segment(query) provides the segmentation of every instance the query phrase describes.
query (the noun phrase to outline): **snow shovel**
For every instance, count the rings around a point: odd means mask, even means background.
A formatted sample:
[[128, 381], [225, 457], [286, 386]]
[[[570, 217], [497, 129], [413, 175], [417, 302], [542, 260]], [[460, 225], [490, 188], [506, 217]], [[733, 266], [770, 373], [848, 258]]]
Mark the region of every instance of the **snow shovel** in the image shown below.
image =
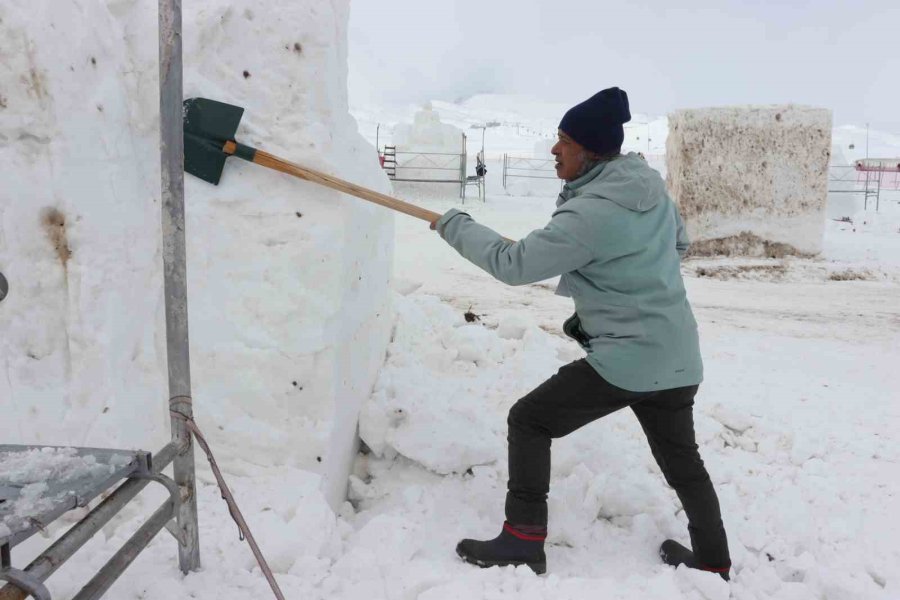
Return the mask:
[[334, 189], [432, 223], [440, 218], [439, 214], [326, 174], [294, 164], [260, 150], [235, 142], [234, 137], [244, 110], [240, 107], [204, 98], [191, 98], [184, 101], [184, 170], [212, 184], [218, 184], [227, 158], [233, 156]]

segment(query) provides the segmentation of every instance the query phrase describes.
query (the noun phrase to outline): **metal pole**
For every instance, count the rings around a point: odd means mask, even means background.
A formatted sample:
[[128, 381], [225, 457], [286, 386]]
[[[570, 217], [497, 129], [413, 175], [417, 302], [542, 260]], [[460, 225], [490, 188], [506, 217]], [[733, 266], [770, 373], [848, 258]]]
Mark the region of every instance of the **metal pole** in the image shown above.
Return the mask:
[[868, 202], [868, 198], [870, 194], [869, 184], [870, 176], [870, 172], [866, 170], [865, 175], [864, 201], [864, 211], [867, 210]]
[[465, 203], [466, 180], [467, 174], [467, 142], [466, 144], [467, 137], [463, 132], [462, 137], [462, 149], [460, 159], [460, 181], [461, 185], [460, 196], [462, 199], [464, 205]]
[[[181, 0], [159, 0], [160, 129], [162, 222], [169, 394], [169, 409], [188, 418], [193, 418], [190, 378], [185, 238], [182, 104], [182, 35]], [[184, 531], [187, 544], [179, 547], [179, 565], [183, 573], [200, 569], [199, 544], [193, 447], [191, 435], [183, 419], [173, 416], [171, 420], [172, 439], [183, 449], [173, 460], [174, 480], [181, 490], [182, 500], [176, 515], [178, 527]]]
[[877, 190], [876, 199], [876, 214], [880, 209], [880, 197], [881, 183], [884, 173], [881, 171], [879, 171], [878, 174]]
[[869, 157], [869, 123], [866, 123], [866, 159], [870, 158]]

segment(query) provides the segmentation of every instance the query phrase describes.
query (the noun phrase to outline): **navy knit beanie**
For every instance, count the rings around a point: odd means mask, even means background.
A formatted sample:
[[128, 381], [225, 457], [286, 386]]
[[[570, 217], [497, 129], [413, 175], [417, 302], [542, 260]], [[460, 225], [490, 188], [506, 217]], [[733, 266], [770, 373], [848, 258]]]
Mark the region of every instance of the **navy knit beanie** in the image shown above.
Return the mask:
[[616, 86], [599, 92], [587, 100], [571, 108], [563, 117], [558, 128], [588, 150], [600, 154], [607, 154], [620, 151], [624, 138], [623, 124], [631, 120], [627, 93]]

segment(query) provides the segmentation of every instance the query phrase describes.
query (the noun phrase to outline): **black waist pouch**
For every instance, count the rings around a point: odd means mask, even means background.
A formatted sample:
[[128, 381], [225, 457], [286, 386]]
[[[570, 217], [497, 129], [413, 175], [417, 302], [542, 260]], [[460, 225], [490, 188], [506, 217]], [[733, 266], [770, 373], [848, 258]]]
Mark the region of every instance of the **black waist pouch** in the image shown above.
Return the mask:
[[590, 345], [590, 339], [582, 329], [580, 319], [576, 312], [563, 323], [563, 330], [565, 334], [580, 344], [584, 349], [589, 349]]

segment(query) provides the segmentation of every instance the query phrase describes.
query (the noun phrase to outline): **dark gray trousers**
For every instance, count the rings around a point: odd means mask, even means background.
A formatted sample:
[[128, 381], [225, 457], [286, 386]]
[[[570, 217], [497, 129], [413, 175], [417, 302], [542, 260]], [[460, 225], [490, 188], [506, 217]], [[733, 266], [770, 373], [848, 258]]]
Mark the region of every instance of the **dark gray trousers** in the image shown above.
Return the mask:
[[711, 566], [727, 566], [731, 564], [717, 497], [695, 441], [692, 407], [698, 385], [653, 392], [631, 392], [609, 384], [584, 358], [563, 367], [553, 376], [517, 402], [510, 411], [508, 420], [509, 462], [509, 478], [506, 511], [507, 521], [513, 524], [547, 526], [547, 497], [550, 479], [550, 448], [552, 439], [562, 437], [593, 421], [625, 407], [631, 407], [646, 434], [652, 453], [669, 485], [676, 491], [690, 523], [688, 527], [695, 556], [702, 563]]

